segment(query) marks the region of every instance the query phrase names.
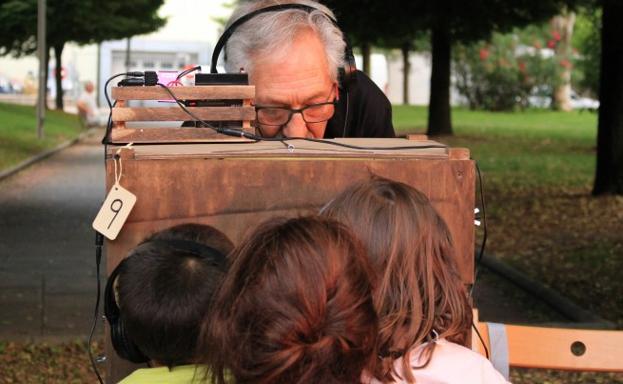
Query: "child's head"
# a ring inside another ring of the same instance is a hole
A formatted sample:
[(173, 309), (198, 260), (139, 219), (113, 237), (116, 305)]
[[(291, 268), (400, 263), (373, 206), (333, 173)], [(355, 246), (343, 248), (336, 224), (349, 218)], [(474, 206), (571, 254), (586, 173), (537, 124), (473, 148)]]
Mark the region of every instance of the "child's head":
[(217, 296), (213, 315), (206, 327), (207, 344), (214, 347), (207, 350), (206, 361), (213, 366), (215, 375), (222, 381), (223, 371), (228, 371), (238, 383), (357, 383), (362, 371), (372, 358), (377, 330), (375, 313), (371, 297), (370, 272), (364, 250), (346, 228), (333, 220), (309, 217), (267, 222), (261, 225), (232, 253), (230, 269)]
[(195, 224), (184, 224), (154, 234), (131, 251), (110, 276), (105, 293), (105, 308), (106, 316), (111, 325), (111, 338), (114, 346), (120, 356), (134, 362), (145, 362), (149, 360), (171, 367), (194, 362), (196, 346), (201, 323), (227, 268), (226, 255), (233, 249), (233, 244), (224, 234), (212, 227)]
[[(372, 265), (378, 276), (373, 298), (379, 319), (378, 351), (383, 363), (376, 366), (375, 377), (384, 380), (391, 379), (391, 368), (397, 358), (404, 356), (405, 365), (409, 362), (409, 352), (411, 348), (432, 339), (435, 333), (452, 341), (461, 342), (471, 324), (471, 313), (466, 293), (458, 272), (450, 233), (445, 223), (423, 193), (403, 183), (375, 177), (370, 180), (360, 182), (346, 189), (323, 209), (323, 214), (347, 224), (366, 246)], [(407, 381), (413, 381), (409, 369), (404, 369)]]

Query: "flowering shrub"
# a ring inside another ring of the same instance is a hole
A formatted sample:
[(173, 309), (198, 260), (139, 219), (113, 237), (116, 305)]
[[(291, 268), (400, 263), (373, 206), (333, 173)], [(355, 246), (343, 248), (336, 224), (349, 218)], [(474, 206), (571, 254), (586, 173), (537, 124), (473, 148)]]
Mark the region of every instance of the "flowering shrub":
[[(507, 34), (494, 34), (490, 41), (456, 46), (454, 54), (454, 73), (455, 87), (466, 100), (471, 109), (483, 109), (495, 111), (506, 111), (530, 106), (535, 98), (548, 101), (548, 103), (536, 103), (542, 106), (548, 105), (554, 89), (560, 84), (562, 70), (572, 68), (571, 58), (559, 57), (554, 51), (560, 40), (560, 34), (556, 31), (547, 31), (543, 28), (533, 27)], [(551, 49), (543, 49), (544, 45)]]

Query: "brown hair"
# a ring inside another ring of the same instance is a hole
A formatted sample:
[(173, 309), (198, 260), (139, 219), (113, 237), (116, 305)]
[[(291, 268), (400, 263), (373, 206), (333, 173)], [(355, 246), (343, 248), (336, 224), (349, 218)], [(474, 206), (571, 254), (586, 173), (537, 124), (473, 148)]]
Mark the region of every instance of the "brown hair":
[(297, 382), (348, 383), (359, 382), (362, 371), (373, 360), (377, 331), (376, 316), (371, 296), (371, 270), (363, 248), (346, 228), (338, 222), (326, 218), (309, 217), (269, 221), (261, 225), (232, 253), (230, 270), (217, 296), (215, 310), (205, 323), (202, 337), (205, 345), (212, 347), (203, 351), (205, 360), (213, 369), (213, 380), (224, 384), (226, 375), (231, 375), (237, 383), (290, 383)]
[[(394, 363), (398, 358), (403, 357), (404, 380), (411, 383), (415, 382), (410, 363), (410, 353), (414, 348), (432, 339), (434, 333), (453, 342), (462, 343), (471, 323), (471, 312), (466, 292), (458, 273), (451, 236), (445, 223), (432, 206), (424, 194), (408, 185), (378, 177), (357, 183), (344, 191), (325, 207), (323, 214), (341, 221), (350, 226), (366, 247), (372, 264), (378, 275), (378, 281), (373, 296), (379, 320), (378, 352), (382, 363), (368, 369), (378, 379), (385, 382), (393, 381)], [(424, 351), (424, 357), (429, 360), (435, 343), (430, 343)]]

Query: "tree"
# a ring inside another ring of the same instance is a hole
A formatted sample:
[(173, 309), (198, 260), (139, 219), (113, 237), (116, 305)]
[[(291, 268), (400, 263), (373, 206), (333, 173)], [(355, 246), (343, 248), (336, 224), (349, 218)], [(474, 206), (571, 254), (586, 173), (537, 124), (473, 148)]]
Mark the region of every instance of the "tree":
[(602, 48), (599, 95), (600, 101), (597, 142), (597, 159), (596, 176), (593, 191), (593, 195), (612, 194), (623, 195), (623, 70), (623, 7), (623, 3), (619, 0), (602, 0), (602, 20), (601, 43)]
[(592, 97), (597, 98), (599, 94), (599, 83), (601, 48), (601, 8), (594, 5), (590, 6), (582, 7), (578, 13), (573, 38), (573, 46), (578, 48), (579, 53), (579, 57), (575, 60), (576, 76), (573, 80), (574, 86), (582, 92), (590, 94)]
[(454, 43), (475, 41), (488, 38), (492, 31), (507, 31), (511, 28), (545, 20), (557, 14), (567, 5), (573, 6), (578, 0), (543, 0), (534, 2), (522, 0), (476, 0), (472, 1), (454, 0), (414, 0), (421, 4), (422, 8), (414, 17), (423, 25), (431, 31), (432, 61), (431, 88), (429, 107), (428, 135), (452, 134), (450, 99), (451, 50)]
[(405, 3), (399, 0), (395, 0), (384, 3), (385, 10), (392, 14), (391, 23), (385, 24), (384, 30), (381, 30), (375, 44), (377, 46), (389, 49), (399, 49), (401, 53), (402, 59), (403, 85), (402, 83), (403, 97), (403, 104), (407, 105), (410, 104), (409, 97), (409, 81), (411, 68), (410, 57), (411, 52), (417, 49), (425, 51), (428, 47), (428, 35), (426, 31), (414, 21), (412, 15), (418, 12), (416, 2)]
[(552, 39), (549, 44), (554, 46), (554, 51), (559, 63), (562, 65), (563, 69), (560, 74), (560, 81), (554, 91), (553, 98), (553, 105), (555, 109), (559, 109), (565, 111), (571, 111), (571, 96), (572, 42), (573, 30), (576, 18), (575, 13), (564, 10), (561, 14), (554, 17), (551, 22), (552, 30)]
[(383, 11), (380, 2), (373, 0), (322, 0), (320, 1), (334, 11), (340, 27), (345, 34), (351, 46), (360, 48), (363, 60), (363, 70), (366, 74), (370, 74), (370, 67), (371, 47), (376, 42), (379, 37), (379, 32), (383, 27), (387, 20), (381, 20), (382, 16), (378, 13)]
[(381, 2), (377, 0), (323, 0), (321, 1), (334, 10), (338, 19), (339, 24), (351, 42), (360, 48), (363, 59), (363, 71), (370, 75), (370, 58), (372, 46), (387, 48), (397, 48), (401, 50), (403, 65), (403, 103), (408, 105), (410, 64), (409, 59), (410, 53), (414, 48), (417, 37), (425, 32), (418, 26), (413, 17), (418, 11), (419, 4), (415, 1), (395, 0), (388, 0)]
[[(61, 57), (66, 43), (73, 42), (80, 44), (94, 43), (112, 39), (119, 39), (153, 31), (163, 26), (166, 20), (158, 16), (157, 11), (165, 0), (135, 0), (131, 1), (111, 0), (104, 1), (94, 0), (47, 0), (47, 44), (54, 52), (56, 64), (56, 109), (63, 109), (63, 94), (61, 81), (62, 71)], [(36, 30), (37, 0), (0, 0), (0, 55), (8, 55), (19, 56), (33, 54), (36, 50)]]

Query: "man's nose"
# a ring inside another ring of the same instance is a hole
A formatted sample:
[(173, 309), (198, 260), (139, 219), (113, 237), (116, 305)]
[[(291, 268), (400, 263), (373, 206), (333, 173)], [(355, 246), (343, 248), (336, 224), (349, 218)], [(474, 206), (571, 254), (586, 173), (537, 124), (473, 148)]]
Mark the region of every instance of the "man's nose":
[(283, 134), (287, 137), (308, 137), (308, 130), (305, 121), (300, 113), (296, 113), (292, 115), (290, 120), (283, 130)]

